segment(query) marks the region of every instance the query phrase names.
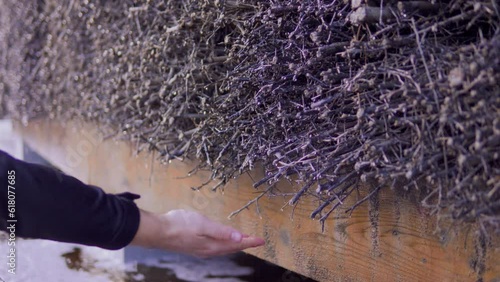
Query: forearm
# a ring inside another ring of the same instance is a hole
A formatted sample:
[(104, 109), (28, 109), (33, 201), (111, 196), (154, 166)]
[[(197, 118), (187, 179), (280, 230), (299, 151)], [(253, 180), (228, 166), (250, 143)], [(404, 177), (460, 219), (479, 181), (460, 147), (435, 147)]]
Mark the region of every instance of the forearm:
[(102, 189), (84, 184), (75, 178), (63, 174), (47, 167), (31, 164), (17, 160), (0, 151), (0, 229), (5, 230), (7, 215), (7, 171), (15, 171), (16, 177), (15, 184), (16, 208), (15, 215), (17, 220), (16, 229), (16, 234), (21, 237), (38, 238), (96, 246), (109, 249), (118, 249), (127, 245), (135, 235), (139, 224), (139, 213), (138, 209), (130, 198), (131, 194), (122, 197), (105, 193)]

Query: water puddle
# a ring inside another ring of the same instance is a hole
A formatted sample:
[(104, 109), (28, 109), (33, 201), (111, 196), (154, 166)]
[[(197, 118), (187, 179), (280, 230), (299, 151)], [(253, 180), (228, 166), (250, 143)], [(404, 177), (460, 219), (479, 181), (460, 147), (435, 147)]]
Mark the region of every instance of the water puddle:
[(110, 251), (97, 248), (43, 240), (33, 240), (17, 239), (16, 246), (17, 265), (15, 275), (8, 273), (7, 256), (2, 254), (7, 254), (9, 249), (6, 233), (0, 233), (0, 281), (10, 282), (21, 281), (60, 281), (83, 282), (91, 281), (96, 282), (131, 282), (154, 281), (179, 282), (238, 282), (242, 281), (257, 282), (272, 281), (270, 282), (314, 281), (244, 253), (209, 259), (199, 259), (179, 254), (165, 252), (160, 250), (153, 250), (136, 247), (130, 247), (117, 251)]

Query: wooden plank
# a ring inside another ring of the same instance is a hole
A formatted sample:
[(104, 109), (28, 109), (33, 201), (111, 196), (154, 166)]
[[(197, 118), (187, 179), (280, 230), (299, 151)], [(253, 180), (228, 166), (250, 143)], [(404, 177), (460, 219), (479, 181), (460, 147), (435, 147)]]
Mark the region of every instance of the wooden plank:
[[(100, 186), (110, 192), (130, 191), (141, 194), (142, 198), (137, 202), (140, 207), (157, 212), (162, 212), (176, 208), (194, 209), (212, 218), (266, 239), (267, 246), (247, 251), (254, 255), (320, 281), (468, 281), (475, 280), (500, 281), (500, 241), (498, 236), (488, 243), (465, 227), (459, 232), (436, 232), (436, 222), (418, 204), (417, 195), (412, 194), (396, 196), (390, 189), (384, 189), (378, 198), (362, 205), (349, 216), (342, 208), (333, 213), (327, 220), (323, 234), (319, 223), (309, 218), (310, 213), (318, 204), (313, 197), (301, 199), (294, 209), (286, 204), (291, 196), (261, 197), (257, 206), (253, 205), (230, 220), (226, 217), (261, 193), (252, 187), (253, 181), (263, 175), (262, 171), (256, 171), (249, 175), (230, 182), (222, 192), (212, 192), (209, 186), (195, 192), (189, 187), (196, 187), (208, 179), (209, 173), (201, 172), (186, 178), (189, 171), (194, 167), (194, 163), (174, 161), (167, 165), (161, 165), (151, 153), (135, 153), (136, 146), (128, 142), (105, 139), (92, 125), (74, 122), (64, 124), (52, 121), (35, 121), (25, 127), (17, 126), (28, 144), (53, 163), (68, 173), (76, 176), (83, 181)], [(300, 189), (300, 184), (280, 183), (278, 187), (284, 194)], [(291, 277), (284, 277), (283, 281), (296, 281)]]

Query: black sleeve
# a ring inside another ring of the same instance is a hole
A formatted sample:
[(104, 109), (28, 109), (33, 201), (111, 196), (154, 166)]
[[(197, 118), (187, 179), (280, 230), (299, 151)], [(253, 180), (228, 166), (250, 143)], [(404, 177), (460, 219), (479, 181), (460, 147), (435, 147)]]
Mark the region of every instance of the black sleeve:
[[(14, 223), (16, 237), (27, 237), (75, 243), (116, 250), (128, 245), (132, 240), (138, 229), (140, 218), (139, 209), (133, 201), (140, 196), (130, 193), (124, 193), (115, 195), (106, 193), (98, 187), (86, 185), (75, 178), (63, 174), (54, 169), (17, 160), (0, 150), (0, 230), (6, 230), (8, 226)], [(9, 201), (15, 197), (15, 211), (9, 210)], [(15, 182), (9, 183), (14, 178)], [(18, 222), (9, 221), (13, 219)]]

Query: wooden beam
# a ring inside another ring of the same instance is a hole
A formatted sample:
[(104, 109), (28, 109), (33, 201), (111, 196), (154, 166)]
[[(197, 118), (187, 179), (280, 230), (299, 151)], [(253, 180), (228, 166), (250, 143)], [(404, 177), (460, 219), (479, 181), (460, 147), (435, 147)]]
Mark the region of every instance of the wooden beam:
[[(198, 191), (190, 189), (206, 181), (209, 175), (206, 171), (187, 177), (188, 172), (194, 167), (194, 163), (174, 161), (166, 166), (159, 163), (156, 155), (145, 152), (136, 155), (136, 145), (111, 138), (104, 140), (102, 135), (93, 125), (75, 122), (64, 123), (43, 120), (32, 122), (26, 128), (18, 125), (17, 130), (22, 133), (27, 143), (55, 165), (86, 182), (101, 186), (109, 192), (129, 191), (141, 194), (142, 198), (136, 203), (143, 208), (157, 212), (178, 208), (194, 209), (214, 219), (241, 229), (245, 232), (261, 236), (266, 239), (266, 246), (248, 251), (251, 254), (320, 281), (470, 281), (475, 280), (496, 281), (500, 280), (500, 240), (496, 236), (492, 242), (487, 242), (465, 226), (459, 231), (436, 231), (435, 217), (429, 216), (419, 203), (415, 194), (397, 195), (389, 189), (384, 189), (377, 198), (362, 205), (350, 215), (345, 213), (345, 208), (334, 211), (327, 221), (323, 233), (319, 223), (309, 218), (310, 213), (319, 203), (311, 196), (300, 200), (294, 208), (286, 205), (291, 196), (262, 197), (258, 202), (228, 221), (228, 215), (237, 210), (262, 192), (251, 187), (254, 181), (263, 175), (262, 171), (255, 171), (250, 175), (234, 180), (225, 186), (223, 191), (212, 192), (209, 185)], [(286, 193), (297, 191), (301, 184), (280, 183), (277, 188)]]

